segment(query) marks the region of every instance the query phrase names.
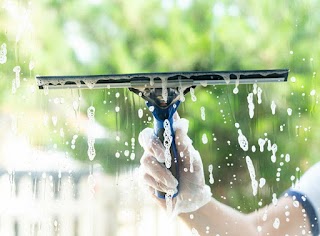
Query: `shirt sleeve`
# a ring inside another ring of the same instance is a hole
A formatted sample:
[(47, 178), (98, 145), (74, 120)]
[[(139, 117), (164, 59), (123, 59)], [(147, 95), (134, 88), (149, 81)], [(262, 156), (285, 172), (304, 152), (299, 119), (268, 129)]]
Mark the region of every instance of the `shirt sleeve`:
[(319, 235), (320, 223), (319, 217), (320, 213), (320, 161), (318, 163), (311, 167), (301, 178), (295, 185), (295, 186), (291, 188), (287, 191), (286, 195), (294, 197), (298, 201), (299, 201), (305, 210), (308, 216), (312, 230), (313, 235)]

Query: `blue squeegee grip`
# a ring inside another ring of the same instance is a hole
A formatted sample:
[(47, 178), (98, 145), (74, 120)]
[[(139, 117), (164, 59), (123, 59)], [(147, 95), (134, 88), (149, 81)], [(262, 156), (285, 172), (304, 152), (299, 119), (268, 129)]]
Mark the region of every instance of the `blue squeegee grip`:
[[(155, 119), (154, 120), (154, 132), (156, 136), (160, 139), (163, 144), (164, 140), (164, 122), (166, 119), (169, 121), (171, 133), (172, 140), (170, 148), (171, 158), (171, 166), (169, 169), (175, 178), (179, 181), (179, 174), (178, 153), (175, 141), (175, 134), (173, 128), (173, 116), (177, 109), (180, 103), (180, 101), (179, 101), (166, 108), (162, 108), (155, 106), (152, 112), (153, 115)], [(156, 195), (160, 198), (166, 199), (165, 198), (166, 193), (158, 191), (156, 191)], [(151, 102), (147, 102), (147, 106), (149, 107), (153, 105), (149, 103)], [(178, 192), (171, 196), (173, 197), (177, 196)], [(179, 185), (177, 188), (179, 192)]]

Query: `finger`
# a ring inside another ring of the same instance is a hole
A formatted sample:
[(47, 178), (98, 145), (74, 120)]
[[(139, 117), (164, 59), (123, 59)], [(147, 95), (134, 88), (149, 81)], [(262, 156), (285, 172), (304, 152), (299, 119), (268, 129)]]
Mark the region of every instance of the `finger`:
[(153, 134), (153, 130), (150, 128), (145, 128), (145, 129), (141, 131), (139, 135), (138, 140), (140, 144), (144, 149), (148, 149), (148, 146), (149, 148), (151, 141), (152, 143)]
[(171, 190), (174, 190), (172, 191), (177, 192), (177, 188), (171, 189), (173, 188), (167, 188), (169, 187), (160, 182), (157, 182), (153, 177), (146, 173), (145, 174), (143, 177), (143, 179), (146, 185), (147, 185), (153, 189), (153, 194), (154, 192), (154, 190), (167, 193), (168, 192)]
[(155, 181), (163, 185), (168, 189), (174, 189), (177, 187), (178, 183), (177, 179), (173, 176), (171, 172), (162, 164), (158, 162), (155, 158), (146, 152), (145, 152), (140, 161), (141, 165), (141, 166), (146, 174), (150, 175)]
[(192, 140), (186, 135), (179, 135), (179, 133), (176, 137), (176, 145), (179, 157), (180, 165), (190, 170), (190, 172), (195, 172), (199, 171), (202, 167), (202, 162), (200, 154), (194, 147), (192, 144)]
[(181, 119), (180, 118), (180, 117), (177, 111), (176, 111), (173, 116), (173, 121), (176, 122)]
[(162, 143), (159, 138), (158, 138), (154, 135), (154, 131), (150, 128), (145, 128), (139, 135), (139, 141), (140, 145), (144, 148), (144, 150), (156, 158), (158, 162), (163, 163), (165, 162), (165, 149)]
[(173, 128), (177, 136), (177, 132), (179, 134), (187, 135), (188, 132), (189, 122), (187, 119), (181, 118), (180, 120), (180, 118), (176, 120), (173, 123)]

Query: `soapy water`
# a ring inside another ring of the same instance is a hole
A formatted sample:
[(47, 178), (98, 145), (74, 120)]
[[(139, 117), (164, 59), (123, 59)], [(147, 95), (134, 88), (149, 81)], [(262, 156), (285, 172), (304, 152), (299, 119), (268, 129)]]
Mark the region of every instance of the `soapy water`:
[(201, 115), (201, 119), (204, 120), (206, 119), (205, 111), (205, 107), (202, 106), (200, 109)]
[(238, 142), (240, 146), (244, 151), (248, 151), (249, 147), (248, 141), (246, 137), (243, 134), (241, 130), (242, 129), (238, 129)]
[(240, 93), (239, 92), (239, 88), (238, 87), (240, 83), (240, 77), (237, 77), (236, 80), (235, 84), (235, 88), (233, 89), (233, 93), (236, 94)]
[(7, 50), (6, 45), (7, 44), (3, 43), (0, 48), (0, 64), (5, 64), (7, 61)]
[(273, 193), (272, 196), (272, 203), (275, 207), (276, 205), (277, 207), (278, 201), (277, 197), (275, 193)]
[(14, 74), (15, 72), (15, 77), (12, 81), (12, 94), (15, 94), (17, 90), (20, 86), (20, 73), (21, 69), (20, 66), (15, 66), (13, 69)]
[(71, 148), (74, 149), (76, 148), (75, 143), (76, 145), (76, 141), (78, 137), (78, 135), (73, 135), (71, 143)]
[(209, 183), (212, 184), (214, 183), (213, 172), (213, 166), (211, 163), (208, 167), (209, 175)]
[(253, 102), (253, 93), (249, 93), (247, 97), (248, 106), (249, 110), (249, 117), (252, 119), (254, 116), (254, 112), (255, 106)]
[(266, 183), (266, 179), (264, 178), (260, 178), (259, 183), (259, 187), (262, 188), (264, 187)]
[(197, 97), (196, 97), (194, 88), (191, 87), (190, 90), (191, 99), (194, 103), (195, 102), (197, 101)]
[(275, 115), (276, 109), (276, 104), (273, 100), (271, 103), (271, 107), (272, 115)]
[(174, 191), (172, 190), (168, 190), (168, 191), (165, 195), (166, 209), (169, 216), (173, 211), (173, 204), (172, 200), (174, 193)]
[(143, 109), (140, 108), (138, 111), (138, 117), (141, 118), (143, 117)]
[[(89, 131), (87, 139), (88, 148), (87, 152), (89, 160), (92, 161), (93, 161), (96, 155), (96, 151), (94, 146), (95, 142), (95, 138)], [(89, 126), (89, 130), (91, 130), (94, 124), (95, 120), (95, 108), (92, 106), (90, 106), (87, 110), (87, 116), (89, 121), (88, 126)]]
[(247, 97), (248, 106), (249, 112), (249, 117), (252, 119), (254, 116), (254, 111), (255, 107), (254, 102), (254, 95), (258, 96), (257, 97), (257, 103), (260, 104), (262, 103), (262, 90), (257, 84), (253, 84), (253, 89), (252, 93), (249, 93)]
[(246, 161), (250, 177), (252, 186), (253, 196), (256, 196), (257, 194), (258, 187), (258, 183), (256, 179), (255, 169), (251, 159), (249, 156), (246, 156)]
[(273, 225), (273, 226), (275, 229), (279, 229), (280, 225), (280, 221), (279, 218), (275, 218)]
[(205, 132), (202, 136), (202, 142), (203, 144), (207, 144), (208, 142), (208, 138)]
[(165, 103), (167, 102), (168, 98), (168, 93), (167, 84), (167, 80), (165, 78), (161, 77), (162, 85), (162, 97)]
[(276, 161), (276, 156), (277, 148), (278, 150), (277, 144), (274, 143), (271, 147), (271, 148), (272, 153), (271, 160), (274, 164)]
[(170, 148), (172, 143), (173, 137), (172, 139), (171, 128), (170, 123), (168, 119), (166, 119), (163, 124), (164, 128), (164, 134), (163, 132), (164, 138), (164, 144), (163, 142), (165, 149), (165, 164), (167, 168), (169, 168), (171, 167), (171, 163), (172, 157), (171, 158)]

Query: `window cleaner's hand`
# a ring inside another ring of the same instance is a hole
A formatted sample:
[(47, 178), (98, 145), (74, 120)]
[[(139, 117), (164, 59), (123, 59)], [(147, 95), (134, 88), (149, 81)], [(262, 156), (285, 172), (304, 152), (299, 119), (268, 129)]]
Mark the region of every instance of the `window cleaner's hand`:
[[(154, 134), (153, 129), (147, 128), (142, 131), (139, 136), (140, 145), (144, 148), (144, 153), (141, 160), (140, 172), (144, 182), (154, 194), (155, 189), (156, 190), (167, 193), (172, 191), (175, 193), (179, 190), (178, 195), (173, 200), (173, 214), (176, 215), (183, 213), (191, 212), (195, 211), (206, 204), (211, 200), (211, 192), (210, 187), (205, 184), (203, 165), (199, 152), (195, 150), (192, 144), (192, 140), (187, 136), (188, 128), (188, 120), (179, 118), (177, 112), (174, 117), (173, 128), (175, 132), (175, 137), (176, 145), (179, 155), (178, 159), (179, 163), (179, 182), (164, 165), (165, 159), (165, 148), (159, 139)], [(162, 199), (157, 199), (162, 203), (165, 201)]]

